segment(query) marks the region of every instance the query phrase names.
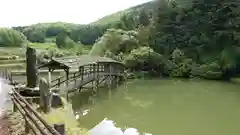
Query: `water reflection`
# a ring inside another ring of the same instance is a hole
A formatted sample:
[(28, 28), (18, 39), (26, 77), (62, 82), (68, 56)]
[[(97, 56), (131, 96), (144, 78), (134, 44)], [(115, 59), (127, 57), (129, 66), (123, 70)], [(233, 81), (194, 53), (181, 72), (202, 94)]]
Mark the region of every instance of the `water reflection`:
[[(102, 107), (103, 111), (102, 112), (96, 111), (100, 114), (97, 114), (94, 112), (97, 106), (96, 103), (101, 104), (101, 102), (106, 102), (104, 103), (111, 102), (112, 98), (117, 91), (118, 90), (101, 89), (98, 94), (93, 94), (91, 91), (87, 91), (80, 93), (77, 92), (73, 94), (70, 97), (72, 104), (73, 109), (75, 112), (75, 116), (78, 121), (82, 127), (81, 123), (85, 121), (86, 120), (88, 120), (88, 123), (92, 126), (84, 127), (90, 129), (89, 132), (90, 135), (152, 135), (149, 133), (142, 133), (140, 134), (138, 130), (135, 128), (128, 128), (130, 127), (121, 128), (117, 127), (115, 122), (113, 120), (109, 120), (107, 115), (103, 112), (108, 110), (103, 109)], [(108, 108), (109, 110), (108, 111), (113, 111), (112, 105), (109, 104)], [(123, 117), (132, 117), (127, 113), (123, 113), (121, 114), (125, 116)], [(151, 104), (151, 102), (147, 102), (142, 105), (143, 109), (147, 104)], [(142, 103), (138, 103), (136, 104), (140, 104)]]
[[(102, 121), (93, 128), (87, 133), (90, 135), (140, 135), (140, 134), (137, 129), (133, 128), (126, 128), (123, 132), (121, 128), (115, 126), (115, 125), (114, 121), (105, 119)], [(144, 133), (141, 135), (151, 135), (153, 134), (148, 133)]]
[(72, 98), (73, 109), (77, 112), (79, 125), (84, 128), (89, 129), (93, 128), (106, 118), (115, 122), (114, 127), (120, 127), (123, 132), (127, 128), (136, 128), (140, 133), (149, 132), (155, 135), (163, 134), (166, 135), (219, 135), (227, 134), (232, 135), (240, 135), (240, 130), (238, 126), (240, 123), (240, 96), (239, 85), (228, 83), (214, 81), (196, 80), (165, 80), (138, 80), (135, 82), (128, 84), (126, 89), (124, 85), (120, 86), (119, 90), (113, 90), (109, 92), (108, 90), (102, 90), (96, 95), (87, 92), (79, 94), (80, 93), (75, 93)]

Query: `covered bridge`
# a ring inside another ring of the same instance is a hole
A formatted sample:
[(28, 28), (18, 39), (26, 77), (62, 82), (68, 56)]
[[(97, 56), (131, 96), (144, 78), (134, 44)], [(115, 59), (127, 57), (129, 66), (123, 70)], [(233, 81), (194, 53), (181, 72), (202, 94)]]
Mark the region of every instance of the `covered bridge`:
[(120, 62), (107, 57), (93, 56), (86, 55), (83, 55), (79, 56), (73, 56), (58, 58), (53, 58), (47, 63), (39, 66), (38, 69), (43, 68), (48, 68), (49, 74), (49, 80), (51, 83), (51, 74), (54, 70), (58, 69), (62, 69), (65, 71), (66, 75), (67, 79), (68, 78), (70, 69), (81, 71), (91, 70), (91, 69), (96, 71), (97, 72), (102, 71), (111, 73), (112, 72), (123, 72), (124, 70), (124, 64)]

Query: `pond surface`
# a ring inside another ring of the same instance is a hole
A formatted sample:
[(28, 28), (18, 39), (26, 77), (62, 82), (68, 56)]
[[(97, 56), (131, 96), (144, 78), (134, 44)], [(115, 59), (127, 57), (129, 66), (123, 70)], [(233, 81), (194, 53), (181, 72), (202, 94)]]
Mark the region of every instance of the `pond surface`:
[(116, 126), (124, 129), (129, 127), (138, 129), (139, 133), (150, 133), (154, 135), (240, 135), (240, 87), (236, 84), (224, 82), (197, 80), (180, 80), (174, 79), (172, 80), (166, 79), (160, 80), (137, 80), (121, 86), (116, 90), (109, 91), (107, 90), (103, 91), (95, 96), (91, 96), (91, 93), (74, 94), (72, 101), (73, 109), (80, 114), (84, 114), (78, 119), (80, 125), (90, 130), (105, 118), (112, 120), (116, 123)]

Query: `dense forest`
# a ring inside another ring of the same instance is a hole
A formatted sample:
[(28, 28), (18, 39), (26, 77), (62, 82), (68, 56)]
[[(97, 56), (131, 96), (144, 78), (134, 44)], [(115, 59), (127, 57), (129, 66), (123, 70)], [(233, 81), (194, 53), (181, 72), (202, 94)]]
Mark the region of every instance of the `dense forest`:
[(159, 75), (175, 77), (201, 77), (209, 79), (228, 79), (239, 74), (240, 70), (240, 13), (239, 0), (179, 0), (173, 1), (155, 0), (103, 18), (93, 23), (86, 25), (71, 24), (59, 22), (55, 23), (44, 23), (27, 26), (13, 27), (13, 29), (8, 29), (4, 28), (0, 29), (0, 46), (23, 46), (25, 42), (54, 43), (60, 48), (71, 48), (77, 44), (94, 45), (89, 55), (95, 55), (111, 57), (119, 61), (124, 62), (130, 71), (147, 71), (149, 74), (159, 76)]

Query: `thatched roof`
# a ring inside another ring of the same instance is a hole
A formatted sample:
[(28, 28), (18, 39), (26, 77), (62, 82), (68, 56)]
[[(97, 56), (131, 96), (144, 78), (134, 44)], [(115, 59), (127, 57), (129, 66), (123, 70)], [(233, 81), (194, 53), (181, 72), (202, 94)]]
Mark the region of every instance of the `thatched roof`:
[(38, 67), (38, 68), (42, 68), (46, 67), (54, 69), (60, 69), (75, 68), (79, 68), (79, 67), (95, 63), (114, 63), (123, 65), (122, 63), (117, 61), (110, 58), (97, 56), (82, 55), (80, 56), (73, 56), (58, 58), (52, 58), (49, 62)]

